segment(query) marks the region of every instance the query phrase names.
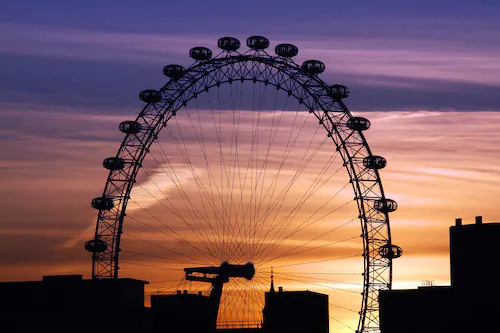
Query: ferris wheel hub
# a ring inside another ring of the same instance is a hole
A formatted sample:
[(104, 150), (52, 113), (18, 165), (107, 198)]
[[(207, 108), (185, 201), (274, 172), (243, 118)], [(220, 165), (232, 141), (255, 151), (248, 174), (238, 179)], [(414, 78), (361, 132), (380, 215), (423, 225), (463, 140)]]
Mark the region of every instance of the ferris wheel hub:
[(229, 281), (229, 278), (244, 278), (251, 281), (255, 274), (255, 267), (253, 263), (249, 262), (245, 264), (231, 264), (226, 261), (219, 266), (214, 266), (190, 268), (184, 268), (186, 275), (186, 280), (191, 281), (195, 281), (215, 283), (216, 281), (227, 282)]

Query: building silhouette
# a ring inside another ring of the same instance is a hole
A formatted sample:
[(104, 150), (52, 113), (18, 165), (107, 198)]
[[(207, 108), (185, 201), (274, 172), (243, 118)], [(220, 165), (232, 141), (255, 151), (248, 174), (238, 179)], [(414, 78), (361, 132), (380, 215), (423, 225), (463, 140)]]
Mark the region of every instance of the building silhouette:
[(265, 293), (265, 303), (263, 311), (263, 331), (267, 333), (329, 333), (329, 308), (328, 295), (309, 291), (283, 291), (283, 287), (279, 287), (278, 292), (275, 291), (273, 277), (271, 274), (271, 284), (270, 291)]
[(329, 327), (328, 300), (328, 295), (309, 291), (285, 291), (280, 287), (277, 292), (265, 292), (265, 306), (263, 310), (263, 315), (264, 319), (263, 328), (263, 332), (282, 333), (329, 333)]
[(83, 280), (82, 275), (63, 275), (61, 276), (44, 276), (42, 281), (10, 282), (0, 283), (0, 331), (12, 333), (27, 333), (40, 332), (63, 333), (88, 332), (97, 330), (111, 332), (142, 332), (146, 326), (144, 324), (144, 286), (148, 282), (132, 279)]
[(283, 291), (282, 286), (275, 292), (273, 277), (271, 277), (271, 284), (270, 291), (265, 293), (265, 303), (263, 311), (263, 322), (260, 328), (252, 327), (246, 327), (245, 323), (237, 324), (230, 328), (216, 328), (216, 324), (213, 320), (213, 314), (218, 304), (209, 296), (199, 294), (189, 294), (185, 289), (182, 293), (179, 289), (175, 295), (151, 295), (151, 312), (152, 332), (164, 332), (168, 331), (175, 332), (189, 332), (248, 333), (254, 332), (269, 333), (329, 333), (328, 295), (309, 291)]
[(174, 332), (215, 332), (216, 327), (212, 317), (212, 310), (215, 305), (212, 301), (209, 296), (205, 296), (200, 293), (196, 294), (189, 294), (185, 289), (182, 293), (179, 289), (176, 294), (166, 295), (151, 295), (151, 306), (150, 313), (153, 332), (165, 332), (169, 331)]
[(422, 286), (412, 290), (388, 290), (380, 292), (380, 320), (382, 333), (439, 333), (500, 332), (500, 328), (495, 319), (500, 311), (498, 280), (500, 269), (498, 262), (498, 244), (500, 244), (500, 223), (492, 223), (482, 224), (482, 216), (477, 216), (474, 224), (462, 225), (462, 219), (456, 219), (456, 224), (450, 228), (450, 264), (451, 286)]
[(282, 286), (275, 292), (272, 278), (270, 291), (265, 293), (265, 305), (263, 311), (263, 321), (259, 328), (240, 325), (217, 330), (213, 312), (219, 307), (212, 297), (198, 294), (189, 294), (186, 290), (170, 295), (151, 295), (151, 308), (144, 307), (144, 285), (149, 282), (132, 279), (117, 279), (87, 280), (81, 275), (60, 275), (58, 276), (44, 276), (41, 281), (7, 282), (0, 283), (0, 332), (19, 333), (47, 332), (56, 333), (87, 333), (93, 331), (100, 331), (126, 333), (162, 333), (166, 332), (203, 333), (251, 333), (255, 332), (268, 333), (328, 333), (329, 320), (328, 307), (328, 295), (307, 291), (283, 291)]

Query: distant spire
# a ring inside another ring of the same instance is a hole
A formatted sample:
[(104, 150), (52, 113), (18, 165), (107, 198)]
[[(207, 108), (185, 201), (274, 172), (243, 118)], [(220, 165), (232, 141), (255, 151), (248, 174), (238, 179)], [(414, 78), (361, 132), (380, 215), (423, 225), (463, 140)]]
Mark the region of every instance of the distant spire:
[(271, 283), (270, 292), (273, 293), (275, 292), (274, 285), (273, 277), (274, 279), (273, 272), (273, 267), (271, 267)]

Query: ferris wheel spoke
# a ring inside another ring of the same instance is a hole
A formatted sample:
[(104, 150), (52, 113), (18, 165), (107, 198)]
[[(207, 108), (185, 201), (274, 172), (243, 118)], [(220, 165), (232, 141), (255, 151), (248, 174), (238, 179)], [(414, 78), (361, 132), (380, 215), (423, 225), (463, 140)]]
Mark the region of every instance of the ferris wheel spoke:
[[(240, 253), (240, 257), (248, 256), (248, 250), (251, 234), (254, 229), (254, 216), (256, 208), (256, 198), (257, 194), (256, 189), (258, 182), (256, 173), (257, 167), (253, 163), (258, 161), (259, 133), (261, 113), (260, 108), (256, 108), (255, 104), (257, 104), (254, 96), (253, 100), (252, 125), (252, 132), (251, 147), (246, 170), (245, 173), (245, 180), (248, 180), (248, 175), (249, 173), (250, 196), (245, 210), (243, 214), (243, 224), (246, 226), (243, 234), (238, 237), (242, 239), (241, 243), (242, 245)], [(254, 89), (254, 94), (255, 96), (255, 87)]]
[[(215, 185), (220, 204), (224, 212), (220, 214), (223, 217), (219, 219), (218, 227), (222, 228), (222, 243), (224, 248), (228, 242), (234, 242), (236, 238), (235, 236), (234, 225), (231, 221), (231, 214), (230, 212), (233, 208), (233, 204), (229, 204), (229, 214), (227, 206), (229, 191), (226, 191), (226, 200), (221, 194), (215, 178), (212, 173), (210, 164), (207, 164), (207, 168), (212, 178), (210, 181)], [(210, 106), (210, 112), (219, 150), (219, 154), (220, 162), (218, 163), (219, 167), (220, 181), (221, 182), (220, 187), (224, 187), (224, 178), (226, 179), (226, 183), (229, 184), (230, 174), (230, 170), (225, 166), (229, 163), (224, 158), (222, 142), (222, 128), (220, 112), (218, 114), (216, 119), (211, 100), (210, 95), (208, 95), (209, 97), (208, 101)], [(219, 99), (219, 89), (217, 89), (218, 101)], [(232, 153), (228, 159), (231, 160)], [(231, 89), (231, 96), (232, 94), (232, 87)], [(232, 150), (232, 143), (231, 148)]]
[[(216, 231), (209, 220), (206, 216), (208, 213), (205, 205), (205, 201), (212, 208), (213, 216), (220, 221), (221, 217), (213, 203), (214, 199), (212, 195), (210, 195), (200, 179), (197, 173), (192, 166), (188, 156), (183, 155), (183, 159), (194, 178), (196, 186), (198, 190), (201, 203), (205, 214), (201, 213), (197, 207), (192, 202), (183, 187), (180, 181), (175, 182), (178, 191), (184, 203), (185, 207), (193, 218), (193, 221), (197, 221), (197, 223), (203, 225), (203, 223), (199, 220), (202, 219), (206, 223), (213, 232), (210, 241), (214, 248), (221, 250), (217, 245), (217, 240), (213, 237), (217, 236), (220, 242), (221, 238), (218, 228), (218, 224), (215, 224), (216, 228)], [(171, 137), (176, 135), (169, 130)], [(184, 149), (178, 147), (179, 152)], [(211, 194), (214, 191), (210, 191)], [(173, 171), (174, 175), (175, 171)]]
[[(162, 163), (151, 153), (152, 157), (163, 172), (170, 180), (177, 190), (181, 197), (187, 210), (190, 215), (192, 220), (196, 225), (196, 229), (199, 234), (206, 234), (203, 224), (200, 220), (199, 216), (204, 214), (199, 213), (194, 205), (190, 200), (183, 187), (182, 182), (177, 175), (174, 167), (166, 156), (165, 152), (159, 143), (156, 144), (160, 147), (160, 155), (164, 163)], [(168, 202), (170, 206), (168, 207), (164, 206), (172, 212), (175, 211), (175, 215), (183, 221), (187, 226), (192, 227), (182, 215), (164, 192), (156, 183), (153, 177), (148, 175), (151, 180), (164, 196), (164, 200)], [(203, 204), (203, 208), (206, 214), (206, 209)]]
[(249, 303), (249, 298), (251, 295), (251, 288), (250, 283), (245, 283), (246, 281), (242, 283), (243, 285), (239, 292), (239, 299), (240, 297), (238, 313), (237, 317), (241, 319), (244, 323), (248, 323), (249, 321), (249, 315), (251, 315), (252, 309), (248, 309), (247, 303), (248, 305)]
[[(248, 154), (248, 158), (244, 161), (244, 166), (243, 183), (240, 187), (240, 202), (239, 206), (242, 210), (241, 223), (242, 228), (239, 228), (237, 235), (236, 234), (237, 239), (241, 239), (247, 235), (249, 228), (249, 221), (248, 214), (249, 210), (251, 213), (252, 203), (252, 196), (254, 195), (252, 185), (252, 175), (253, 177), (252, 168), (252, 161), (254, 152), (255, 138), (255, 113), (257, 112), (252, 112), (252, 118), (251, 122), (252, 126), (251, 134), (252, 134), (250, 142), (251, 146)], [(251, 189), (250, 196), (247, 203), (243, 201), (244, 192), (247, 188), (247, 181)], [(256, 85), (254, 84), (253, 86), (252, 111), (256, 111), (255, 108), (255, 95)], [(245, 246), (244, 241), (242, 241), (238, 246), (238, 252), (242, 251), (241, 248)], [(240, 183), (241, 185), (241, 178)]]
[[(168, 202), (171, 206), (167, 206), (164, 201), (159, 199), (143, 186), (139, 185), (141, 189), (150, 195), (150, 197), (155, 199), (160, 205), (164, 207), (178, 217), (194, 234), (200, 242), (205, 248), (206, 251), (202, 251), (201, 249), (196, 248), (204, 254), (213, 256), (214, 255), (211, 251), (211, 247), (207, 246), (206, 241), (211, 242), (209, 238), (204, 233), (200, 231), (199, 227), (191, 225), (186, 219), (185, 220), (182, 216), (175, 208), (175, 207), (170, 201), (164, 192), (145, 169), (144, 172), (159, 192), (163, 195), (163, 199)], [(138, 207), (149, 214), (153, 219), (173, 233), (174, 233), (178, 240), (193, 247), (194, 245), (191, 244), (176, 232), (168, 225), (162, 221), (143, 206), (136, 201), (132, 200), (133, 203)], [(155, 228), (150, 225), (144, 222), (138, 220), (131, 217), (132, 219), (137, 221), (151, 228)], [(168, 236), (171, 236), (166, 234), (163, 232), (161, 232)]]
[[(290, 131), (288, 136), (286, 145), (283, 151), (282, 159), (277, 171), (274, 176), (270, 186), (264, 197), (271, 191), (271, 195), (269, 201), (268, 207), (274, 207), (275, 205), (271, 203), (274, 195), (280, 174), (287, 158), (297, 139), (300, 134), (300, 130), (296, 136), (291, 145), (290, 146), (290, 142), (293, 132), (294, 131)], [(294, 122), (293, 120), (292, 128), (294, 128), (298, 117), (299, 112), (298, 109), (295, 113)], [(276, 211), (279, 211), (279, 207)]]
[[(275, 257), (268, 259), (262, 262), (265, 263), (270, 262), (276, 259), (281, 258), (288, 256), (297, 254), (302, 252), (293, 252), (303, 247), (304, 246), (324, 237), (324, 236), (328, 235), (349, 224), (354, 221), (355, 221), (355, 219), (351, 219), (353, 220), (348, 221), (337, 227), (329, 230), (326, 232), (310, 240), (300, 244)], [(354, 239), (359, 238), (359, 236), (355, 236), (351, 238), (348, 239)]]
[[(227, 211), (227, 208), (225, 204), (224, 196), (219, 189), (211, 168), (210, 164), (207, 157), (207, 151), (204, 143), (205, 141), (203, 138), (203, 127), (201, 124), (201, 118), (198, 116), (201, 139), (196, 135), (204, 156), (207, 170), (209, 174), (209, 178), (210, 192), (213, 193), (212, 184), (214, 184), (216, 191), (216, 195), (219, 199), (221, 207), (221, 212), (219, 213), (220, 219), (220, 227), (222, 230), (222, 235), (223, 236), (219, 237), (223, 248), (225, 248), (225, 244), (227, 240), (227, 235), (230, 221), (230, 217)], [(216, 130), (218, 140), (220, 149), (221, 163), (225, 170), (225, 162), (222, 156), (222, 148), (221, 144), (220, 133)], [(198, 103), (196, 103), (197, 111), (200, 116), (199, 110)], [(217, 228), (219, 231), (219, 224), (217, 224)], [(221, 189), (223, 188), (223, 184), (221, 184)], [(214, 120), (213, 113), (212, 113), (212, 117)], [(222, 179), (222, 174), (220, 178)], [(227, 178), (227, 171), (226, 176)]]
[(255, 324), (259, 320), (257, 319), (260, 315), (252, 305), (261, 305), (263, 304), (262, 300), (257, 292), (256, 283), (258, 277), (254, 276), (252, 280), (248, 281), (244, 281), (244, 288), (241, 292), (242, 301), (240, 307), (241, 315), (247, 324), (251, 323)]
[[(209, 190), (211, 201), (211, 206), (215, 215), (218, 216), (218, 221), (221, 223), (216, 223), (216, 232), (221, 243), (222, 248), (224, 248), (226, 237), (225, 238), (227, 226), (226, 223), (228, 215), (224, 203), (223, 196), (220, 190), (217, 186), (217, 183), (213, 174), (207, 155), (207, 151), (205, 146), (205, 142), (203, 134), (203, 128), (201, 125), (201, 121), (198, 104), (196, 101), (198, 120), (198, 125), (200, 134), (198, 134), (196, 129), (194, 123), (193, 119), (190, 114), (190, 112), (186, 107), (186, 113), (188, 116), (201, 151), (204, 158), (209, 180)], [(221, 203), (222, 211), (217, 211), (215, 202), (217, 197)], [(206, 189), (201, 180), (200, 179), (201, 188)], [(222, 236), (220, 235), (220, 231), (219, 226), (222, 230)], [(212, 227), (212, 232), (215, 232), (215, 231)], [(215, 194), (213, 189), (215, 186)]]
[[(265, 254), (261, 254), (260, 258), (265, 258), (272, 254), (273, 251), (277, 249), (280, 245), (292, 236), (322, 220), (328, 216), (340, 210), (345, 207), (351, 203), (351, 201), (349, 201), (339, 206), (338, 206), (331, 211), (311, 221), (310, 222), (311, 217), (306, 219), (298, 226), (288, 234), (285, 236), (283, 236), (279, 241), (275, 240), (280, 238), (273, 238), (273, 242), (269, 242), (264, 249)], [(352, 222), (356, 220), (356, 218), (348, 221), (342, 224), (338, 227), (331, 229), (331, 233), (332, 232), (336, 231)]]
[(279, 268), (286, 267), (299, 266), (313, 264), (332, 261), (340, 260), (349, 259), (363, 256), (359, 254), (355, 254), (353, 255), (338, 257), (336, 257), (325, 259), (311, 261), (296, 263), (270, 266), (266, 266), (260, 267), (264, 264), (256, 265), (256, 268), (263, 269)]
[[(169, 226), (163, 222), (159, 219), (147, 209), (142, 206), (133, 200), (130, 200), (135, 204), (150, 215), (153, 219), (173, 233), (175, 237), (170, 234), (164, 233), (166, 232), (136, 218), (131, 217), (131, 219), (139, 223), (157, 231), (171, 238), (173, 238), (185, 244), (194, 249), (199, 253), (203, 255), (205, 258), (210, 259), (213, 255), (208, 251), (206, 252), (196, 246), (191, 242), (187, 240)], [(134, 237), (140, 239), (139, 237), (128, 234), (129, 236)], [(201, 239), (199, 239), (202, 245), (205, 245)]]
[[(233, 147), (235, 139), (235, 113), (233, 110), (232, 115), (232, 119), (230, 147), (229, 155), (227, 164), (231, 167), (226, 168), (226, 162), (224, 158), (224, 154), (222, 152), (222, 142), (221, 138), (222, 134), (222, 128), (220, 120), (220, 112), (219, 115), (219, 132), (216, 131), (218, 139), (220, 157), (223, 161), (224, 171), (227, 186), (226, 189), (225, 203), (227, 204), (229, 211), (227, 215), (227, 227), (225, 224), (224, 232), (225, 236), (224, 238), (225, 242), (234, 242), (236, 238), (236, 234), (234, 229), (237, 224), (237, 221), (232, 221), (233, 217), (232, 212), (234, 208), (234, 202), (232, 201), (233, 187), (230, 181), (231, 177), (231, 168), (233, 156)], [(230, 99), (232, 108), (234, 111), (236, 102), (233, 93), (233, 86), (230, 84)], [(219, 105), (220, 107), (220, 89), (217, 89)], [(213, 115), (214, 111), (211, 106), (212, 118), (215, 124), (215, 119)], [(233, 172), (233, 180), (234, 178), (234, 170)]]
[[(240, 193), (242, 193), (241, 180), (241, 171), (239, 168), (239, 158), (240, 156), (238, 146), (241, 133), (240, 134), (242, 97), (243, 88), (240, 84), (239, 95), (233, 93), (233, 84), (230, 84), (231, 104), (230, 108), (233, 108), (232, 117), (232, 130), (230, 150), (229, 161), (229, 168), (226, 168), (226, 163), (224, 166), (228, 188), (227, 193), (231, 197), (229, 205), (231, 214), (234, 210), (236, 213), (234, 219), (233, 227), (230, 231), (232, 244), (235, 244), (232, 251), (236, 260), (240, 260), (242, 249), (244, 242), (240, 242), (241, 237), (246, 231), (246, 224), (239, 221), (239, 205), (241, 201), (238, 204), (238, 208), (235, 207), (234, 195), (236, 174), (234, 166), (238, 164), (238, 176), (240, 187), (239, 186)], [(237, 122), (235, 123), (236, 118), (234, 114), (238, 114)], [(234, 159), (233, 156), (233, 144), (235, 145), (234, 150)], [(236, 110), (236, 104), (238, 104), (238, 108)], [(231, 175), (231, 169), (233, 169), (232, 174), (232, 178)]]
[[(257, 164), (259, 160), (258, 151), (258, 143), (257, 146), (257, 158), (254, 158), (255, 162), (255, 167), (251, 166), (255, 171), (255, 175), (252, 176), (256, 181), (251, 180), (251, 184), (253, 182), (251, 199), (250, 199), (253, 204), (248, 206), (253, 209), (253, 214), (250, 212), (249, 222), (250, 226), (249, 231), (246, 235), (245, 241), (248, 245), (246, 250), (247, 252), (247, 256), (251, 257), (250, 251), (252, 250), (256, 241), (255, 234), (259, 220), (258, 220), (261, 204), (265, 195), (263, 195), (264, 191), (257, 191), (260, 182), (262, 190), (265, 182), (265, 177), (262, 176), (266, 174), (271, 148), (273, 147), (274, 141), (279, 132), (278, 133), (279, 126), (274, 127), (276, 115), (276, 108), (277, 93), (276, 93), (274, 110), (272, 113), (272, 119), (269, 137), (269, 141), (268, 142), (264, 160), (260, 169)], [(257, 132), (257, 140), (258, 142), (258, 137), (260, 126), (260, 119), (262, 106), (260, 106), (258, 112), (258, 120), (253, 133)], [(278, 123), (282, 119), (283, 111), (281, 111)], [(255, 138), (252, 141), (252, 148), (255, 144)], [(260, 104), (262, 105), (263, 101), (261, 100)], [(249, 245), (252, 240), (253, 244)], [(288, 103), (288, 98), (285, 103)], [(252, 138), (256, 137), (254, 134)]]
[[(275, 214), (273, 220), (271, 224), (270, 231), (271, 231), (276, 227), (272, 228), (277, 215), (277, 213), (281, 208), (281, 206), (285, 200), (290, 190), (295, 182), (306, 168), (308, 163), (311, 161), (315, 154), (309, 158), (306, 164), (303, 164), (304, 158), (301, 162), (293, 178), (289, 182), (285, 188), (285, 190), (280, 193), (275, 201), (267, 211), (271, 214), (277, 204), (278, 206), (276, 210), (275, 209)], [(292, 212), (297, 210), (297, 207), (300, 207), (303, 202), (302, 198), (299, 203), (295, 207)], [(275, 226), (280, 225), (280, 231), (283, 227), (283, 224), (281, 224), (282, 220)], [(285, 216), (285, 219), (290, 218), (291, 215), (289, 214)], [(264, 222), (268, 215), (266, 214), (263, 219)], [(308, 147), (308, 151), (309, 149), (311, 147)]]
[[(310, 277), (309, 276), (313, 277), (318, 275), (321, 276), (325, 275), (332, 276), (353, 276), (362, 277), (363, 275), (362, 273), (342, 272), (329, 271), (327, 272), (317, 272), (309, 271), (309, 270), (306, 272), (298, 272), (280, 271), (281, 274), (293, 274), (298, 276), (303, 275)], [(260, 268), (261, 274), (267, 273), (265, 274), (271, 275), (272, 272), (274, 275), (274, 266), (273, 269), (265, 270), (266, 269), (261, 269)]]
[(278, 277), (276, 278), (281, 278), (286, 277), (293, 278), (299, 280), (303, 282), (312, 282), (327, 283), (331, 283), (340, 284), (348, 286), (355, 286), (362, 287), (363, 285), (362, 280), (360, 277), (359, 282), (348, 282), (340, 280), (334, 280), (322, 278), (307, 277), (303, 275), (286, 273), (282, 273), (278, 271), (279, 272), (273, 272), (274, 276)]
[[(269, 232), (279, 226), (278, 230), (273, 233), (268, 243), (263, 242), (264, 237), (261, 237), (260, 247), (257, 250), (257, 257), (259, 258), (266, 257), (287, 239), (306, 228), (307, 228), (331, 214), (341, 209), (352, 201), (348, 201), (347, 203), (337, 207), (333, 210), (311, 221), (310, 221), (324, 206), (335, 198), (347, 185), (346, 185), (332, 196), (320, 207), (302, 222), (286, 236), (282, 237), (284, 232), (285, 232), (293, 219), (287, 216), (277, 223), (273, 227)], [(310, 197), (311, 193), (308, 197), (302, 199), (293, 209), (291, 213), (296, 213), (292, 216), (295, 217), (298, 212), (297, 206), (300, 205), (300, 208)]]
[(256, 280), (258, 279), (256, 275), (251, 281), (245, 281), (245, 287), (241, 294), (242, 298), (241, 306), (240, 307), (241, 315), (247, 324), (257, 324), (259, 320), (260, 315), (257, 310), (252, 307), (256, 305), (261, 308), (263, 305), (263, 300), (258, 292)]
[[(287, 235), (273, 245), (273, 247), (268, 249), (264, 248), (265, 254), (260, 257), (266, 258), (267, 257), (284, 242), (292, 236), (309, 227), (328, 216), (341, 209), (351, 202), (348, 202), (321, 216), (315, 219), (316, 220), (309, 221), (312, 216), (309, 217), (292, 231)], [(283, 254), (285, 254), (295, 250), (327, 235), (339, 230), (344, 227), (357, 220), (358, 219), (354, 218), (345, 222), (338, 226), (327, 231), (304, 243), (300, 244), (288, 251)], [(274, 259), (267, 259), (266, 262), (273, 260)]]
[(128, 267), (123, 269), (126, 270), (135, 270), (133, 269), (140, 270), (145, 270), (149, 269), (165, 271), (182, 271), (181, 269), (167, 268), (161, 266), (149, 264), (147, 264), (141, 261), (142, 262), (137, 262), (134, 260), (127, 259), (123, 259), (124, 263), (125, 261), (128, 265), (132, 265), (141, 266), (137, 268)]
[(251, 297), (249, 298), (253, 301), (247, 303), (257, 306), (258, 310), (254, 309), (251, 309), (251, 313), (253, 314), (253, 321), (256, 322), (262, 321), (261, 316), (261, 309), (263, 309), (265, 302), (265, 298), (264, 300), (265, 295), (266, 287), (269, 287), (264, 279), (260, 276), (256, 276), (255, 280), (250, 281), (252, 289)]
[[(269, 138), (269, 142), (267, 146), (268, 148), (266, 154), (264, 165), (259, 176), (259, 180), (263, 172), (265, 176), (267, 169), (267, 164), (269, 157), (270, 152), (275, 140), (278, 133), (278, 129), (282, 119), (285, 111), (282, 110), (276, 124), (276, 128), (273, 128), (275, 122), (276, 106), (275, 104), (275, 109), (273, 115), (270, 132)], [(259, 202), (260, 202), (258, 210), (260, 211), (260, 207), (269, 193), (269, 191), (271, 188), (275, 189), (277, 182), (273, 181), (264, 195), (262, 195), (264, 191), (264, 181), (261, 182), (261, 192), (261, 196)], [(264, 218), (260, 218), (261, 224), (258, 219), (256, 222), (256, 229), (262, 228), (263, 224), (265, 221), (265, 214)], [(256, 243), (259, 243), (259, 239), (256, 239), (256, 237), (252, 237), (254, 238), (254, 242), (251, 249), (254, 248)], [(286, 105), (288, 104), (288, 97), (287, 97), (284, 108), (282, 109), (286, 109)], [(274, 182), (274, 188), (272, 185)]]
[(354, 290), (339, 288), (327, 285), (321, 284), (314, 282), (301, 280), (299, 279), (282, 276), (279, 278), (286, 280), (297, 282), (304, 284), (312, 285), (321, 287), (322, 288), (332, 289), (334, 290), (346, 292), (346, 293), (359, 294), (359, 292)]
[[(264, 181), (261, 181), (262, 173), (266, 171), (268, 160), (270, 149), (271, 151), (272, 142), (276, 136), (277, 131), (273, 131), (273, 128), (276, 110), (274, 109), (272, 122), (271, 126), (271, 130), (270, 130), (273, 134), (269, 136), (269, 143), (267, 146), (267, 150), (263, 165), (259, 174), (256, 178), (254, 190), (256, 193), (256, 189), (260, 181), (262, 189), (264, 185)], [(244, 255), (247, 257), (251, 257), (250, 253), (251, 249), (255, 246), (256, 238), (254, 237), (257, 223), (258, 223), (257, 219), (254, 217), (250, 220), (255, 220), (253, 227), (250, 228), (250, 232), (246, 232), (246, 237), (244, 238), (243, 243), (246, 243), (250, 241), (254, 241), (253, 242), (252, 246), (248, 246)], [(254, 215), (257, 215), (260, 208), (260, 204), (256, 210), (258, 212)], [(259, 201), (262, 202), (262, 195)], [(263, 191), (261, 189), (261, 194)]]
[[(130, 233), (123, 232), (123, 234), (134, 239), (148, 244), (164, 250), (170, 253), (185, 257), (190, 259), (194, 262), (199, 262), (200, 260), (188, 255), (182, 253), (171, 249), (153, 242), (146, 240), (140, 237), (129, 234)], [(205, 264), (209, 263), (206, 261), (200, 261), (205, 263)], [(198, 250), (195, 246), (194, 249)]]
[[(259, 243), (260, 240), (262, 240), (262, 232), (263, 232), (266, 219), (269, 214), (267, 214), (273, 210), (268, 209), (263, 215), (263, 216), (259, 218), (260, 222), (257, 227), (258, 237), (256, 234), (254, 235), (259, 241), (255, 242), (258, 243)], [(291, 188), (293, 184), (290, 184), (289, 188)], [(283, 200), (285, 197), (286, 196), (283, 196)], [(272, 231), (273, 228), (269, 229)], [(282, 200), (281, 202), (283, 202)], [(280, 222), (282, 222), (281, 220)]]
[[(181, 260), (178, 258), (172, 258), (154, 254), (150, 254), (141, 252), (125, 250), (122, 250), (123, 253), (126, 253), (131, 255), (152, 258), (156, 260), (140, 259), (144, 261), (159, 262), (161, 262), (167, 264), (181, 264), (198, 265), (202, 265), (207, 264), (206, 262), (198, 261)], [(129, 258), (123, 259), (127, 261), (135, 260), (136, 259)], [(173, 269), (176, 270), (182, 271), (182, 269)]]
[(353, 236), (351, 237), (340, 240), (308, 248), (300, 251), (292, 252), (294, 250), (298, 248), (303, 246), (304, 244), (298, 246), (294, 249), (288, 251), (273, 258), (262, 261), (262, 264), (267, 264), (265, 263), (271, 262), (277, 259), (281, 259), (287, 257), (293, 256), (307, 252), (316, 250), (335, 245), (361, 238), (358, 236)]
[(224, 322), (229, 320), (225, 319), (227, 317), (231, 318), (234, 314), (233, 312), (235, 308), (234, 304), (235, 305), (237, 301), (236, 297), (231, 297), (234, 296), (234, 289), (239, 288), (243, 281), (239, 280), (235, 280), (235, 281), (231, 290), (229, 290), (223, 295), (223, 299), (221, 300), (221, 304), (224, 304), (222, 311), (219, 311), (219, 315), (218, 322)]
[[(241, 170), (233, 168), (235, 165), (239, 165), (239, 160), (240, 156), (238, 147), (241, 134), (240, 129), (242, 111), (241, 110), (241, 98), (242, 88), (240, 88), (240, 99), (238, 99), (237, 94), (233, 94), (233, 84), (230, 85), (231, 91), (231, 108), (233, 109), (232, 116), (232, 130), (229, 160), (228, 164), (224, 164), (224, 170), (226, 175), (227, 187), (227, 194), (230, 199), (228, 199), (227, 203), (230, 208), (230, 216), (229, 220), (233, 220), (230, 230), (230, 237), (231, 235), (230, 245), (232, 254), (231, 258), (236, 261), (240, 259), (242, 250), (245, 244), (241, 240), (241, 235), (246, 233), (247, 226), (244, 222), (239, 220), (239, 206), (242, 201), (235, 201), (234, 196), (235, 190), (238, 190), (235, 184), (236, 176), (236, 170), (238, 173), (239, 185), (239, 189), (241, 192)], [(239, 114), (236, 121), (235, 113)], [(238, 108), (236, 111), (236, 104), (238, 104)], [(234, 158), (232, 153), (234, 149)]]
[[(214, 213), (215, 217), (219, 217), (214, 207), (209, 203), (214, 202), (213, 191), (207, 191), (200, 178), (195, 168), (194, 170), (193, 164), (189, 157), (188, 149), (184, 140), (182, 133), (181, 127), (176, 120), (177, 130), (179, 132), (180, 140), (177, 137), (173, 131), (171, 127), (167, 127), (167, 132), (169, 133), (170, 137), (175, 144), (177, 149), (181, 156), (185, 166), (186, 166), (191, 173), (195, 181), (200, 199), (200, 201), (203, 205), (203, 208), (206, 214), (207, 213), (206, 209), (204, 205), (206, 201), (211, 207)], [(182, 183), (179, 182), (179, 186), (178, 190), (188, 201), (190, 205), (196, 212), (203, 217), (203, 214), (201, 214), (193, 203), (189, 200), (189, 196), (186, 195), (186, 191), (182, 188)], [(175, 170), (172, 174), (176, 175)], [(163, 153), (164, 151), (162, 147)]]
[[(243, 193), (241, 182), (240, 153), (239, 148), (241, 118), (241, 114), (243, 85), (241, 84), (238, 101), (234, 102), (234, 111), (232, 115), (234, 136), (231, 136), (232, 143), (234, 142), (234, 156), (232, 162), (232, 166), (233, 172), (230, 186), (229, 187), (231, 195), (231, 203), (230, 205), (232, 213), (234, 210), (234, 222), (232, 232), (233, 240), (237, 240), (243, 229), (239, 214), (240, 212), (240, 201), (235, 200), (235, 194), (239, 194), (241, 200)], [(239, 241), (234, 250), (234, 251), (239, 253), (241, 246)], [(236, 177), (236, 173), (238, 176), (238, 188), (235, 183)], [(235, 106), (236, 102), (238, 105), (237, 111)], [(233, 143), (230, 148), (233, 149)], [(237, 114), (237, 120), (235, 115), (235, 114)], [(232, 95), (232, 88), (231, 93)]]
[[(276, 88), (276, 93), (274, 101), (274, 109), (272, 112), (272, 118), (270, 126), (270, 133), (268, 141), (267, 148), (263, 165), (260, 171), (258, 179), (263, 179), (260, 183), (260, 190), (259, 205), (257, 210), (259, 213), (262, 205), (263, 205), (265, 198), (264, 191), (264, 187), (267, 174), (267, 170), (270, 153), (278, 131), (284, 111), (281, 109), (280, 116), (277, 121), (275, 119), (277, 110), (278, 90)], [(254, 232), (252, 236), (253, 242), (252, 247), (248, 250), (250, 251), (255, 248), (259, 241), (259, 237), (257, 235), (257, 231), (260, 230), (260, 234), (262, 231), (263, 223), (262, 219), (257, 216), (255, 224)], [(288, 104), (288, 97), (283, 108), (286, 109), (286, 105)], [(274, 127), (276, 121), (276, 130)]]
[(359, 311), (357, 310), (345, 307), (341, 305), (332, 303), (329, 303), (329, 306), (332, 307), (336, 308), (337, 309), (341, 309), (351, 312), (356, 313)]
[[(262, 111), (267, 89), (261, 89), (263, 85), (259, 84), (258, 86), (259, 90), (257, 94), (260, 98), (256, 100), (257, 108), (257, 112), (252, 112), (253, 115), (257, 114), (257, 120), (253, 122), (254, 126), (253, 137), (256, 138), (252, 140), (252, 151), (255, 151), (255, 158), (252, 159), (252, 171), (254, 170), (256, 174), (252, 174), (251, 180), (252, 188), (251, 202), (254, 201), (250, 206), (253, 211), (250, 211), (249, 224), (249, 231), (246, 236), (244, 243), (247, 244), (247, 254), (249, 250), (251, 239), (255, 239), (256, 224), (260, 206), (258, 204), (259, 194), (258, 189), (263, 167), (259, 168), (258, 164), (260, 159), (259, 152), (260, 143), (259, 145), (261, 125), (261, 119)], [(263, 163), (265, 164), (267, 160), (265, 159)]]
[(350, 326), (346, 324), (342, 321), (330, 315), (329, 314), (329, 318), (340, 324), (345, 327), (353, 331), (353, 332), (357, 332), (359, 331)]

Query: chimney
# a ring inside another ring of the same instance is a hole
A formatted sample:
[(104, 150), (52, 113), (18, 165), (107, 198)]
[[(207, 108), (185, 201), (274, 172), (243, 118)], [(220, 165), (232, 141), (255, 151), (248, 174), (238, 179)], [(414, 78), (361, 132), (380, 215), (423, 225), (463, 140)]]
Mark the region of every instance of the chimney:
[(283, 288), (281, 285), (279, 288), (279, 292), (283, 292)]
[(475, 220), (476, 225), (481, 225), (482, 223), (482, 216), (477, 216), (476, 215)]
[(177, 290), (177, 295), (180, 295), (181, 294), (181, 290)]
[(455, 223), (456, 221), (456, 226), (461, 226), (462, 224), (462, 218), (456, 218)]
[(183, 291), (184, 295), (187, 295), (189, 293), (187, 292), (189, 291), (185, 290)]

